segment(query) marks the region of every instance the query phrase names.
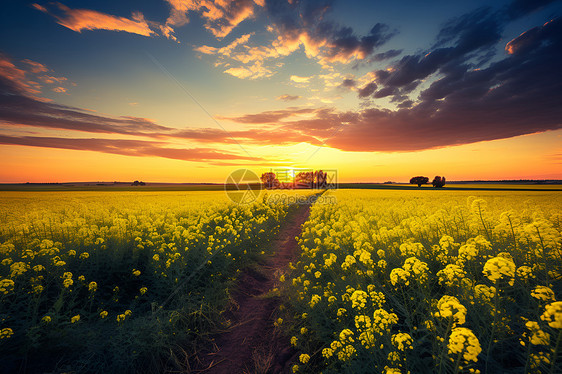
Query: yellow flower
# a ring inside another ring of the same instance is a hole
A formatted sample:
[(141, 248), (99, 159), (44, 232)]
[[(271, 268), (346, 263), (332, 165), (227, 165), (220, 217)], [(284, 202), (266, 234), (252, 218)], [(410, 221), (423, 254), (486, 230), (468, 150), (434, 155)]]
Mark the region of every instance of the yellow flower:
[(352, 302), (352, 308), (355, 308), (362, 309), (365, 307), (367, 299), (368, 294), (366, 292), (359, 290), (355, 290), (352, 294), (350, 298)]
[(304, 364), (308, 363), (310, 359), (310, 356), (307, 354), (301, 354), (299, 357), (299, 361)]
[(308, 331), (309, 330), (305, 327), (302, 327), (300, 330), (301, 335), (305, 335)]
[(479, 252), (478, 249), (474, 243), (469, 243), (467, 242), (466, 244), (461, 246), (459, 249), (459, 257), (463, 259), (469, 261), (477, 257)]
[(89, 283), (88, 287), (89, 291), (94, 292), (96, 291), (98, 286), (96, 282), (93, 281)]
[(10, 265), (10, 278), (14, 278), (20, 275), (21, 275), (27, 271), (29, 267), (30, 266), (23, 262), (15, 262)]
[(356, 349), (351, 345), (345, 345), (342, 350), (337, 353), (338, 359), (341, 361), (347, 361), (356, 354)]
[(428, 279), (428, 275), (429, 269), (428, 264), (424, 262), (415, 257), (411, 257), (406, 259), (402, 269), (414, 275), (414, 280), (421, 284), (425, 283)]
[(84, 253), (80, 254), (79, 258), (81, 259), (85, 259), (89, 258), (89, 253), (87, 252), (82, 252)]
[(327, 359), (328, 359), (333, 356), (334, 351), (330, 348), (324, 348), (322, 351), (322, 356)]
[(374, 331), (381, 335), (389, 332), (391, 325), (398, 323), (398, 316), (394, 313), (388, 313), (385, 309), (380, 308), (380, 309), (375, 310), (373, 314), (372, 325)]
[(509, 285), (514, 285), (515, 266), (514, 261), (508, 258), (498, 256), (488, 260), (484, 266), (483, 273), (489, 280), (495, 283), (499, 280), (503, 279), (508, 281)]
[(372, 329), (366, 329), (366, 330), (362, 332), (359, 336), (359, 340), (364, 347), (368, 349), (374, 347), (376, 340)]
[(159, 255), (157, 254), (156, 253), (153, 257), (154, 262), (155, 261), (159, 261), (160, 259)]
[(491, 302), (491, 301), (495, 296), (496, 292), (496, 288), (492, 286), (493, 287), (489, 287), (485, 285), (481, 284), (475, 286), (475, 291), (474, 293), (477, 298), (485, 302)]
[(13, 291), (14, 287), (15, 284), (13, 280), (9, 279), (3, 279), (1, 280), (0, 281), (0, 293), (4, 294), (8, 294), (9, 292)]
[(320, 271), (316, 271), (314, 275), (315, 275), (315, 278), (320, 278), (322, 274), (321, 273)]
[(531, 344), (536, 345), (550, 345), (550, 335), (542, 330), (537, 322), (533, 321), (528, 321), (526, 324), (527, 329), (531, 332), (531, 336), (530, 340)]
[(342, 344), (349, 343), (353, 343), (354, 341), (353, 337), (354, 333), (349, 329), (344, 329), (340, 332), (339, 337), (340, 341)]
[(311, 301), (309, 303), (310, 307), (313, 308), (314, 308), (314, 306), (320, 302), (321, 298), (319, 295), (314, 294), (313, 296), (312, 294)]
[(384, 367), (385, 372), (384, 370), (383, 374), (400, 374), (402, 373), (400, 369), (398, 368), (391, 368), (387, 366)]
[(558, 329), (562, 329), (562, 301), (558, 301), (549, 304), (545, 306), (545, 312), (540, 316), (541, 320), (547, 322), (550, 327)]
[(63, 284), (65, 288), (69, 288), (72, 284), (73, 286), (73, 280), (69, 278), (65, 279), (64, 278)]
[(79, 314), (77, 315), (72, 317), (71, 319), (71, 323), (75, 323), (79, 321), (80, 320), (80, 316)]
[(295, 336), (292, 336), (290, 340), (291, 345), (295, 347), (296, 347), (298, 340), (299, 339)]
[(518, 268), (517, 269), (516, 273), (519, 278), (523, 280), (527, 280), (530, 278), (534, 278), (531, 267), (525, 265)]
[(532, 292), (531, 290), (531, 295), (532, 297), (542, 301), (555, 301), (555, 295), (552, 289), (548, 287), (544, 286), (536, 286)]
[(13, 330), (10, 328), (4, 328), (0, 330), (0, 340), (10, 338), (13, 334)]
[[(401, 244), (399, 248), (402, 255), (405, 256), (420, 256), (420, 255), (424, 250), (424, 246), (420, 243), (414, 243), (409, 242)], [(384, 256), (379, 256), (382, 257)]]
[(467, 310), (459, 301), (456, 297), (445, 295), (439, 300), (437, 306), (439, 310), (435, 313), (435, 317), (447, 318), (451, 317), (453, 322), (453, 326), (460, 324), (464, 324)]
[(297, 373), (299, 370), (299, 366), (300, 365), (296, 364), (292, 366), (292, 371), (293, 373)]
[(47, 315), (43, 317), (42, 317), (41, 321), (47, 324), (51, 322), (52, 320), (53, 319), (49, 316)]
[(366, 315), (357, 315), (359, 316), (355, 316), (355, 325), (358, 330), (363, 330), (368, 329), (372, 326), (370, 317)]
[[(141, 271), (136, 269), (133, 269), (133, 270), (132, 274), (137, 277), (141, 275)], [(157, 259), (154, 260), (158, 261)]]
[(459, 286), (461, 281), (466, 277), (466, 273), (460, 266), (453, 264), (448, 264), (444, 269), (440, 270), (437, 274), (439, 278), (439, 284), (451, 287), (455, 286)]
[(147, 287), (141, 287), (140, 290), (139, 289), (141, 295), (144, 295), (147, 291)]
[(107, 317), (108, 316), (108, 312), (104, 310), (100, 312), (100, 317), (103, 319)]
[(37, 265), (33, 267), (33, 270), (36, 272), (44, 271), (45, 269), (46, 268), (42, 265)]
[(393, 286), (395, 286), (398, 284), (404, 284), (405, 286), (409, 285), (409, 281), (408, 279), (410, 276), (410, 272), (407, 271), (401, 268), (396, 268), (391, 271), (390, 276), (390, 280)]
[(465, 362), (473, 361), (477, 362), (477, 357), (482, 350), (478, 339), (470, 329), (462, 327), (457, 327), (452, 330), (447, 346), (449, 354), (461, 354)]
[(551, 364), (550, 363), (550, 357), (549, 353), (541, 352), (540, 352), (536, 354), (532, 353), (529, 356), (530, 366), (532, 369), (536, 369), (540, 367), (543, 363), (547, 365)]
[(412, 345), (413, 343), (413, 339), (409, 334), (405, 333), (399, 333), (392, 335), (391, 341), (394, 346), (399, 350), (401, 351), (405, 351), (407, 349), (413, 349)]

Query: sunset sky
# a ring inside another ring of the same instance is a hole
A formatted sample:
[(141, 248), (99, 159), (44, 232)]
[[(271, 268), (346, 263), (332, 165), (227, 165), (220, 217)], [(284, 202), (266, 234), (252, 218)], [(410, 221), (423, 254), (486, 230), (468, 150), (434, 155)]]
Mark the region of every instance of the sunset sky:
[(224, 182), (231, 171), (246, 167), (258, 173), (281, 167), (324, 169), (337, 169), (340, 182), (408, 181), (413, 175), (445, 175), (448, 180), (495, 179), (562, 179), (562, 1), (535, 0), (495, 1), (390, 1), (236, 0), (66, 1), (59, 2), (7, 0), (0, 15), (0, 183), (93, 181)]

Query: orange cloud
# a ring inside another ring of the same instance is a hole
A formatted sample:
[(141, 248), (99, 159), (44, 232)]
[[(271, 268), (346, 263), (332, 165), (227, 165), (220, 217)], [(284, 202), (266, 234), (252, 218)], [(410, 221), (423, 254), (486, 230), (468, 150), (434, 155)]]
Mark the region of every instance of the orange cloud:
[(48, 68), (44, 65), (40, 63), (27, 59), (21, 61), (31, 67), (30, 70), (32, 73), (36, 73), (47, 72), (48, 70)]
[(25, 71), (17, 67), (6, 57), (0, 54), (0, 80), (3, 80), (5, 85), (6, 85), (15, 91), (20, 92), (24, 95), (30, 97), (34, 97), (41, 92), (41, 86), (37, 83), (28, 79)]
[(170, 14), (165, 24), (169, 26), (182, 26), (189, 22), (188, 14), (191, 12), (201, 12), (201, 17), (206, 20), (205, 27), (208, 30), (217, 38), (222, 38), (226, 36), (239, 24), (246, 19), (254, 16), (254, 4), (261, 6), (265, 5), (263, 0), (254, 2), (250, 0), (166, 0), (171, 7)]
[(243, 79), (247, 78), (252, 80), (255, 79), (272, 76), (275, 73), (268, 68), (264, 67), (261, 62), (257, 62), (252, 65), (249, 65), (242, 67), (229, 68), (223, 72), (238, 78)]
[(60, 3), (56, 3), (59, 9), (64, 12), (64, 17), (54, 14), (44, 7), (37, 4), (32, 5), (37, 9), (51, 15), (57, 19), (57, 23), (74, 31), (79, 32), (83, 30), (94, 30), (99, 29), (115, 31), (122, 31), (145, 36), (150, 36), (156, 34), (149, 26), (142, 13), (138, 12), (134, 12), (131, 19), (125, 17), (121, 17), (105, 14), (94, 10), (82, 9), (72, 9)]

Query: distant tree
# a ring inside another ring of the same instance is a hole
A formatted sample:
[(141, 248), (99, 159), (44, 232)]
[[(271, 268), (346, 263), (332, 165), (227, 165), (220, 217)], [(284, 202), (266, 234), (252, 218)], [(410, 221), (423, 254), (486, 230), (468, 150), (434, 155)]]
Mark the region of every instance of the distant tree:
[(419, 188), (423, 184), (425, 184), (429, 182), (429, 178), (427, 177), (421, 176), (417, 176), (410, 179), (410, 181), (411, 184), (417, 184)]
[(444, 186), (446, 181), (445, 177), (443, 176), (444, 177), (439, 176), (435, 176), (435, 177), (432, 182), (433, 187), (439, 188)]
[(261, 181), (267, 189), (279, 188), (280, 187), (280, 183), (275, 173), (271, 172), (266, 172), (268, 173), (263, 173), (261, 177), (260, 178)]

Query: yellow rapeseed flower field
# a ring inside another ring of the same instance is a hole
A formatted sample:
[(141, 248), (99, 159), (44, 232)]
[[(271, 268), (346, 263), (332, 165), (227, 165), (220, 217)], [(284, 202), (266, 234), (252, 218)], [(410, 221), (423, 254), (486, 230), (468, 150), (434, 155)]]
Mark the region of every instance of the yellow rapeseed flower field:
[[(279, 195), (274, 202), (261, 199), (246, 205), (233, 205), (223, 191), (211, 192), (49, 192), (3, 192), (0, 198), (0, 357), (3, 372), (16, 372), (23, 364), (32, 372), (56, 371), (61, 367), (70, 372), (160, 372), (168, 359), (181, 360), (174, 355), (188, 351), (193, 353), (209, 333), (221, 327), (221, 314), (230, 298), (229, 289), (242, 268), (259, 257), (291, 207)], [(292, 195), (291, 191), (284, 191), (283, 196)]]
[[(292, 270), (283, 275), (282, 292), (286, 299), (285, 325), (293, 345), (300, 351), (298, 372), (307, 373), (550, 373), (559, 372), (562, 346), (562, 286), (562, 194), (555, 192), (495, 192), (431, 190), (419, 191), (340, 190), (327, 193), (337, 197), (337, 204), (315, 204), (298, 240), (303, 252)], [(306, 335), (299, 333), (305, 327)]]

